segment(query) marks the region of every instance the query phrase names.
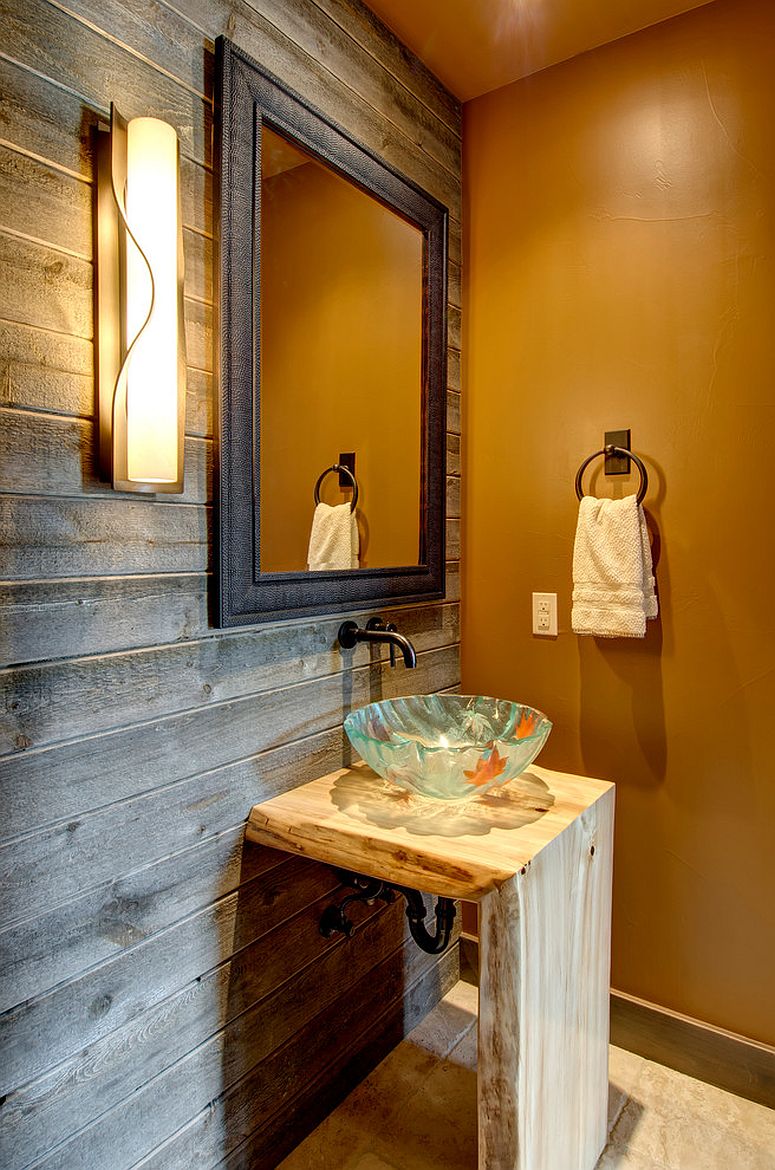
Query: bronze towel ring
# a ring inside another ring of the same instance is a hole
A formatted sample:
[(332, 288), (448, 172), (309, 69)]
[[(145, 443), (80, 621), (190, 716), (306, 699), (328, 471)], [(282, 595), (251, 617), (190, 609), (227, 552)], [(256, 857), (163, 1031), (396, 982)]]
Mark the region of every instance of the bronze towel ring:
[(611, 455), (624, 456), (634, 461), (639, 471), (641, 481), (636, 498), (638, 505), (642, 504), (648, 490), (648, 475), (646, 467), (640, 458), (629, 449), (608, 445), (589, 456), (581, 465), (576, 475), (575, 482), (575, 491), (579, 500), (585, 498), (582, 483), (583, 474), (589, 464), (598, 457), (603, 455), (607, 456)]
[(323, 481), (326, 476), (332, 473), (344, 473), (351, 481), (354, 494), (350, 504), (351, 512), (354, 512), (357, 506), (359, 491), (357, 480), (350, 468), (342, 464), (336, 463), (323, 471), (318, 478), (314, 490), (314, 499), (316, 505), (320, 503), (320, 488)]

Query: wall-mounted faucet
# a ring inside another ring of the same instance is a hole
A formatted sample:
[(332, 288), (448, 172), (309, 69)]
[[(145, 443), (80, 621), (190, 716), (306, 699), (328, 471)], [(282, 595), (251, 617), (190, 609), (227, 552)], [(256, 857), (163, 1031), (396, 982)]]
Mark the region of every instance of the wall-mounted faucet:
[(341, 649), (352, 649), (359, 642), (386, 644), (390, 647), (390, 665), (395, 667), (395, 653), (396, 647), (401, 650), (406, 668), (416, 668), (416, 651), (410, 640), (398, 632), (394, 623), (385, 623), (381, 617), (373, 617), (368, 620), (364, 629), (359, 628), (356, 622), (351, 620), (345, 621), (339, 628), (338, 639)]

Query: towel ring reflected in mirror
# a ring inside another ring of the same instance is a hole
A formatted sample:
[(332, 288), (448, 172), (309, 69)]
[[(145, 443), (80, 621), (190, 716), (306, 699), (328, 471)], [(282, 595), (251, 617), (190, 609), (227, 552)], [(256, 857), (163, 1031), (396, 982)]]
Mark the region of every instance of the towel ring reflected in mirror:
[(332, 473), (337, 473), (344, 474), (350, 479), (353, 490), (353, 495), (350, 506), (352, 514), (354, 513), (358, 504), (359, 490), (357, 480), (353, 472), (346, 465), (335, 463), (321, 473), (316, 482), (314, 490), (314, 500), (316, 505), (320, 504), (320, 488), (325, 477)]
[(625, 457), (632, 460), (637, 466), (641, 480), (636, 499), (638, 505), (642, 504), (648, 490), (648, 475), (646, 467), (640, 458), (629, 449), (611, 445), (608, 445), (587, 457), (578, 469), (575, 480), (575, 489), (578, 500), (582, 500), (585, 494), (583, 490), (582, 480), (584, 472), (590, 463), (598, 457), (614, 455)]

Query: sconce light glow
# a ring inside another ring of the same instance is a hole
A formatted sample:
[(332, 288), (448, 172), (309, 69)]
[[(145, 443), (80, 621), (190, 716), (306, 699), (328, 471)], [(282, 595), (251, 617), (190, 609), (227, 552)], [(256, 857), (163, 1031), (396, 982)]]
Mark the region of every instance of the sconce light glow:
[(183, 256), (180, 208), (178, 139), (173, 127), (155, 118), (141, 117), (127, 122), (111, 106), (111, 128), (98, 133), (97, 230), (97, 363), (100, 422), (100, 461), (103, 474), (118, 490), (177, 493), (183, 490), (185, 363), (183, 316)]

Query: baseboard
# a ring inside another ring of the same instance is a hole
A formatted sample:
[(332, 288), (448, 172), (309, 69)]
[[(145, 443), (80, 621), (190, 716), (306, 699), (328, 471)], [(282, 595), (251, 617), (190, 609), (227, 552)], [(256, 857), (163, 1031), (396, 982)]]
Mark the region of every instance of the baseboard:
[(775, 1048), (754, 1041), (612, 989), (611, 994), (611, 1042), (617, 1046), (748, 1099), (775, 1109)]
[[(775, 1048), (754, 1041), (612, 989), (610, 999), (611, 1043), (619, 1047), (745, 1098), (775, 1109)], [(464, 934), (460, 939), (461, 979), (478, 985), (478, 939)]]

